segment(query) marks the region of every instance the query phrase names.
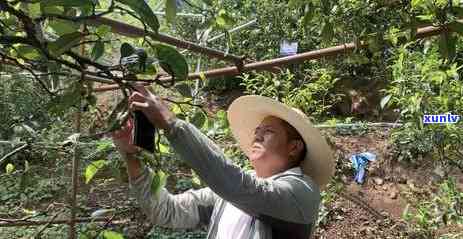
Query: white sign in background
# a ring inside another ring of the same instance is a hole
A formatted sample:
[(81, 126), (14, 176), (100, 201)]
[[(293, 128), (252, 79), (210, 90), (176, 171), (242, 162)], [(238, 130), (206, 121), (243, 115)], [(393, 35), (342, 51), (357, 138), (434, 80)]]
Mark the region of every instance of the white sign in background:
[(287, 40), (282, 40), (280, 43), (280, 55), (283, 56), (288, 56), (297, 54), (298, 46), (298, 42), (291, 42)]

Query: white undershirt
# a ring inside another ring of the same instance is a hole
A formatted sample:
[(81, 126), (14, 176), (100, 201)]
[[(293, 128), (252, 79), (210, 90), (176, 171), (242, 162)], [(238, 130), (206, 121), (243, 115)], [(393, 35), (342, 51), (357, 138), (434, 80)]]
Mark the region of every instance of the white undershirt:
[(218, 239), (240, 239), (249, 238), (250, 229), (252, 217), (242, 211), (234, 206), (230, 203), (226, 203), (225, 207), (219, 222), (217, 236)]

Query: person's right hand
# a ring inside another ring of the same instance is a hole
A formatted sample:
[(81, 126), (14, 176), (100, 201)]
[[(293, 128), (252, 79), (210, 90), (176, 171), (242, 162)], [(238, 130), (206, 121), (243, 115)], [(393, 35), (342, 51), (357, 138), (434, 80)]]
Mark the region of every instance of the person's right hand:
[(113, 141), (119, 151), (119, 152), (127, 154), (132, 154), (137, 152), (140, 151), (140, 148), (134, 145), (132, 141), (132, 134), (133, 122), (132, 118), (129, 118), (124, 126), (121, 127), (121, 129), (116, 131), (111, 134)]

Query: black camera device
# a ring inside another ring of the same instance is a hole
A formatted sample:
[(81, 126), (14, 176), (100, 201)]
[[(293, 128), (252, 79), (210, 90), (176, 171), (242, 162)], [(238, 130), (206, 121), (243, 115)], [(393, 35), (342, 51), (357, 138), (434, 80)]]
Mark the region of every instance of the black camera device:
[[(133, 144), (146, 150), (153, 152), (154, 150), (154, 145), (156, 129), (144, 114), (142, 111), (134, 111), (132, 115), (134, 124), (132, 134), (132, 140)], [(146, 52), (142, 49), (134, 49), (131, 55), (124, 57), (120, 58), (120, 63), (123, 68), (131, 74), (136, 74), (138, 71), (143, 70), (145, 64), (146, 58)]]
[(139, 111), (134, 111), (133, 114), (133, 119), (134, 123), (132, 135), (133, 137), (133, 144), (149, 151), (152, 152), (154, 151), (154, 145), (156, 129), (144, 114), (143, 112)]

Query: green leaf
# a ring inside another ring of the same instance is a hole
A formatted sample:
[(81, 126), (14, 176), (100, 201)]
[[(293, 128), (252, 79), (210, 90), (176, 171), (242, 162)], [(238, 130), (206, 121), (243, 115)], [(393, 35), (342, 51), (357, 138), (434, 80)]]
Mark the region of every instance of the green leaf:
[(196, 127), (201, 128), (203, 127), (207, 119), (207, 117), (202, 110), (200, 110), (196, 112), (191, 119), (190, 122), (194, 124)]
[(106, 165), (107, 161), (105, 160), (100, 160), (92, 162), (86, 167), (86, 168), (84, 176), (85, 178), (85, 182), (87, 185), (98, 171), (100, 169), (104, 166)]
[(225, 9), (221, 9), (218, 14), (215, 20), (216, 24), (219, 28), (226, 29), (230, 28), (235, 22), (233, 18), (229, 16)]
[(329, 42), (333, 39), (334, 33), (333, 27), (331, 23), (326, 21), (322, 29), (321, 36), (324, 42)]
[(59, 15), (64, 13), (64, 8), (60, 6), (48, 5), (45, 0), (40, 3), (40, 7), (42, 14), (55, 14)]
[(188, 75), (188, 65), (185, 58), (173, 47), (161, 44), (157, 44), (153, 47), (155, 48), (156, 56), (158, 58), (160, 66), (176, 80), (185, 80)]
[(9, 174), (10, 174), (15, 170), (15, 166), (13, 164), (9, 163), (7, 164), (5, 170), (6, 168), (6, 173)]
[(455, 22), (454, 22), (450, 24), (449, 23), (449, 28), (453, 31), (459, 33), (457, 34), (463, 35), (463, 23), (457, 21)]
[(69, 34), (75, 32), (80, 28), (79, 24), (69, 21), (58, 19), (54, 20), (52, 20), (49, 22), (49, 26), (59, 35), (61, 36), (67, 34)]
[(310, 4), (308, 9), (304, 16), (303, 21), (305, 27), (308, 27), (314, 16), (314, 12), (315, 8)]
[(103, 55), (104, 51), (104, 42), (100, 41), (99, 41), (95, 43), (93, 48), (91, 54), (92, 59), (96, 61), (97, 60)]
[(103, 231), (103, 238), (106, 239), (124, 239), (123, 235), (119, 233), (112, 231), (107, 230)]
[(30, 3), (29, 5), (28, 3), (29, 16), (32, 18), (36, 18), (40, 16), (41, 14), (41, 10), (40, 3)]
[(97, 140), (96, 146), (97, 144), (97, 150), (100, 151), (104, 151), (112, 147), (113, 145), (112, 140), (108, 139), (103, 139), (98, 141)]
[(412, 8), (415, 9), (424, 5), (425, 0), (412, 0), (411, 3)]
[(193, 185), (198, 186), (196, 187), (200, 187), (201, 185), (201, 181), (199, 177), (195, 172), (194, 170), (191, 170), (192, 176), (192, 181)]
[(159, 150), (161, 154), (167, 154), (171, 151), (169, 151), (169, 147), (163, 144), (160, 144), (159, 146)]
[(159, 29), (159, 23), (157, 18), (152, 10), (148, 4), (143, 0), (117, 0), (120, 2), (128, 6), (139, 15), (139, 16), (153, 31), (157, 33)]
[(192, 98), (192, 95), (190, 85), (186, 83), (178, 83), (180, 84), (176, 84), (175, 87), (181, 95), (188, 98)]
[(123, 43), (120, 48), (121, 59), (122, 57), (126, 57), (131, 55), (135, 52), (135, 48), (133, 47), (128, 43)]
[(175, 20), (177, 12), (177, 0), (166, 0), (166, 18), (167, 22), (172, 23), (172, 24), (175, 23)]
[(72, 7), (87, 8), (93, 6), (93, 4), (94, 4), (92, 0), (77, 0), (79, 1), (73, 0), (45, 0), (47, 1), (43, 1), (43, 3), (49, 6), (55, 6)]
[(390, 95), (385, 95), (387, 96), (383, 97), (380, 103), (381, 110), (382, 109), (384, 109), (387, 104), (390, 100), (392, 96), (393, 95), (388, 94)]
[(153, 174), (152, 182), (151, 187), (151, 192), (153, 196), (157, 198), (162, 189), (165, 185), (166, 184), (167, 176), (163, 171), (159, 170), (157, 173)]
[(459, 17), (459, 18), (463, 17), (463, 8), (461, 7), (453, 7), (452, 10), (457, 14), (455, 15)]
[(441, 56), (445, 59), (451, 60), (455, 57), (456, 51), (456, 37), (453, 36), (450, 31), (450, 33), (443, 33), (440, 35), (439, 44), (439, 49)]
[(106, 36), (110, 31), (111, 33), (112, 28), (110, 26), (104, 25), (102, 25), (98, 27), (95, 31), (95, 32), (98, 36), (102, 38)]
[(17, 50), (20, 55), (21, 56), (27, 59), (32, 60), (38, 60), (41, 56), (40, 52), (36, 49), (33, 47), (26, 45), (21, 45), (17, 47)]
[(50, 42), (48, 46), (48, 49), (50, 53), (56, 56), (59, 56), (79, 43), (81, 39), (81, 33), (79, 32), (74, 32), (72, 33), (66, 34), (62, 36), (55, 41), (54, 42)]

